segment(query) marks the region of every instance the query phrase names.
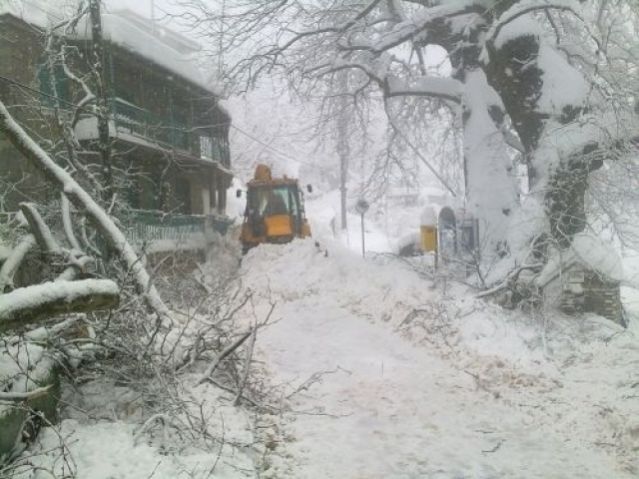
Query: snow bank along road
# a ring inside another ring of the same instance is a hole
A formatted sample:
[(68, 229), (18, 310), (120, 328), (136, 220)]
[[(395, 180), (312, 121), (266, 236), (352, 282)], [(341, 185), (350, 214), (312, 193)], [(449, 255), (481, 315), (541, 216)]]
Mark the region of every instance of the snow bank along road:
[(282, 434), (263, 477), (319, 478), (614, 478), (639, 477), (639, 343), (636, 335), (600, 318), (548, 317), (544, 335), (543, 321), (515, 315), (473, 299), (471, 294), (458, 286), (432, 288), (432, 283), (394, 260), (363, 260), (333, 244), (328, 258), (309, 241), (298, 241), (286, 246), (262, 246), (251, 251), (243, 261), (244, 282), (254, 291), (259, 311), (267, 312), (269, 300), (276, 301), (276, 322), (260, 330), (256, 347), (291, 410), (282, 414)]

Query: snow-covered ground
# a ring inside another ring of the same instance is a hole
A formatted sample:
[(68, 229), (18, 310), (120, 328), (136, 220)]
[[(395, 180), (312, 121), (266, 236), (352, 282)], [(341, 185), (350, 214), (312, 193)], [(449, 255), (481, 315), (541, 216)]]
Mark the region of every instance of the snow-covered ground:
[(291, 409), (272, 420), (281, 420), (281, 438), (264, 477), (327, 478), (493, 478), (502, 477), (547, 478), (581, 477), (586, 478), (637, 477), (639, 438), (639, 344), (635, 322), (628, 331), (598, 317), (568, 318), (552, 314), (544, 319), (512, 314), (477, 300), (461, 286), (434, 284), (402, 264), (384, 257), (364, 259), (341, 245), (323, 237), (320, 250), (310, 241), (298, 241), (286, 246), (262, 246), (251, 251), (241, 264), (245, 283), (254, 291), (258, 310), (265, 312), (273, 300), (277, 320), (258, 334), (259, 355)]
[[(442, 276), (432, 279), (415, 265), (378, 252), (391, 251), (400, 229), (412, 229), (411, 218), (418, 215), (406, 210), (390, 229), (370, 218), (367, 230), (367, 258), (361, 259), (358, 218), (352, 214), (348, 234), (334, 234), (330, 224), (335, 215), (336, 194), (309, 200), (307, 204), (315, 238), (286, 245), (264, 245), (250, 251), (242, 262), (239, 276), (243, 289), (253, 291), (251, 306), (240, 314), (247, 325), (264, 318), (275, 303), (272, 321), (258, 331), (253, 377), (264, 385), (266, 410), (255, 415), (232, 405), (233, 397), (211, 385), (196, 386), (197, 376), (183, 378), (183, 394), (208, 417), (215, 436), (208, 448), (187, 446), (175, 438), (162, 441), (160, 423), (149, 427), (154, 439), (142, 433), (132, 392), (99, 383), (85, 388), (57, 430), (47, 428), (31, 451), (32, 462), (57, 473), (75, 471), (78, 478), (167, 479), (177, 477), (209, 477), (320, 478), (597, 478), (639, 477), (639, 319), (639, 292), (631, 287), (623, 288), (624, 301), (633, 316), (628, 330), (598, 316), (566, 317), (550, 311), (533, 316), (507, 311), (475, 298), (471, 290)], [(212, 274), (228, 268), (235, 260), (227, 251), (203, 267)], [(639, 268), (627, 268), (627, 284), (631, 286)], [(37, 475), (24, 477), (49, 477), (43, 468)], [(131, 410), (114, 410), (114, 403)]]
[(62, 401), (64, 419), (55, 427), (44, 427), (36, 442), (19, 460), (24, 466), (16, 468), (9, 477), (25, 479), (67, 478), (90, 479), (173, 479), (180, 478), (203, 479), (207, 478), (234, 479), (256, 477), (252, 446), (254, 439), (252, 418), (247, 410), (232, 405), (234, 396), (209, 384), (197, 385), (198, 376), (190, 374), (183, 377), (181, 393), (186, 404), (194, 408), (196, 418), (201, 417), (201, 423), (193, 425), (195, 429), (205, 426), (213, 435), (207, 445), (176, 432), (172, 427), (159, 418), (143, 424), (141, 414), (146, 405), (140, 399), (140, 395), (129, 388), (108, 381), (97, 379), (75, 390), (67, 390)]

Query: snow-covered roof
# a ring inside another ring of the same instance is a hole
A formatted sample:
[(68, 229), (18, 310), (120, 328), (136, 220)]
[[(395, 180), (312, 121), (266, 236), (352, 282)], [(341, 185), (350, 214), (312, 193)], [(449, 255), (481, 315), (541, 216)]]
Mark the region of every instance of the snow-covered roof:
[(579, 263), (613, 281), (621, 281), (623, 278), (623, 271), (622, 262), (620, 257), (613, 247), (605, 243), (598, 237), (585, 233), (580, 233), (575, 236), (569, 250), (552, 255), (548, 262), (536, 280), (538, 286), (543, 287), (561, 274), (561, 272), (573, 265)]
[[(127, 10), (102, 13), (104, 38), (113, 44), (160, 66), (182, 78), (212, 93), (217, 93), (215, 88), (204, 76), (197, 63), (197, 53), (200, 49), (198, 44), (183, 36), (164, 27), (153, 27), (152, 21)], [(44, 29), (63, 20), (72, 14), (76, 0), (6, 0), (0, 3), (0, 15), (9, 14), (39, 28)], [(87, 17), (78, 25), (76, 33), (79, 39), (91, 39), (91, 31)]]

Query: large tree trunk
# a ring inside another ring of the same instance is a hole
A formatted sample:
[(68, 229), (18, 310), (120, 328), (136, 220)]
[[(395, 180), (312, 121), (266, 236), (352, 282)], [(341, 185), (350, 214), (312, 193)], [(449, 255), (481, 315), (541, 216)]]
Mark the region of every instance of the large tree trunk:
[[(596, 140), (586, 141), (573, 122), (583, 113), (588, 89), (581, 74), (561, 55), (542, 43), (537, 35), (522, 28), (521, 35), (509, 40), (497, 48), (489, 43), (490, 61), (485, 68), (489, 82), (499, 93), (524, 147), (528, 170), (530, 193), (537, 197), (544, 210), (538, 213), (546, 216), (548, 232), (553, 241), (562, 248), (569, 247), (575, 234), (583, 231), (586, 225), (585, 200), (589, 173), (601, 166), (601, 161), (593, 158), (592, 152), (597, 149)], [(571, 139), (568, 135), (573, 135), (572, 147), (567, 148), (560, 144), (565, 139)], [(551, 65), (553, 72), (545, 70), (545, 65)]]
[(482, 70), (476, 69), (465, 73), (464, 81), (466, 93), (464, 99), (463, 121), (464, 161), (466, 188), (469, 209), (480, 222), (481, 245), (483, 258), (489, 261), (497, 255), (502, 256), (507, 252), (506, 238), (511, 216), (517, 206), (517, 189), (512, 160), (509, 156), (503, 137), (490, 115), (491, 109), (497, 108), (492, 100), (498, 101)]
[(468, 37), (451, 42), (451, 62), (454, 68), (453, 76), (464, 84), (464, 93), (462, 101), (463, 141), (465, 184), (469, 211), (480, 221), (481, 251), (483, 258), (489, 262), (497, 255), (502, 257), (507, 251), (506, 237), (511, 216), (518, 205), (516, 177), (507, 145), (499, 127), (504, 117), (502, 102), (494, 89), (488, 82), (479, 60), (480, 50), (476, 42), (482, 32), (477, 28), (466, 33)]

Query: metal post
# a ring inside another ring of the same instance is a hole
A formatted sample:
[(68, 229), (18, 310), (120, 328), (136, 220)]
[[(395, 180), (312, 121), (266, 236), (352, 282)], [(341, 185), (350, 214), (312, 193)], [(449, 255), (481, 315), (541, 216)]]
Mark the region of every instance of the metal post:
[(361, 229), (362, 249), (362, 255), (364, 259), (365, 257), (365, 234), (364, 217), (364, 213), (361, 213)]
[(362, 198), (356, 203), (355, 207), (357, 211), (361, 216), (361, 225), (362, 247), (362, 256), (365, 257), (365, 238), (364, 215), (368, 210), (370, 206), (367, 201)]
[(348, 102), (346, 97), (347, 85), (347, 80), (346, 71), (340, 73), (339, 82), (339, 92), (342, 96), (339, 103), (339, 109), (337, 121), (337, 148), (340, 160), (340, 172), (341, 226), (341, 230), (347, 230), (347, 188), (348, 162), (350, 153), (349, 136), (348, 131), (349, 127), (348, 108)]

